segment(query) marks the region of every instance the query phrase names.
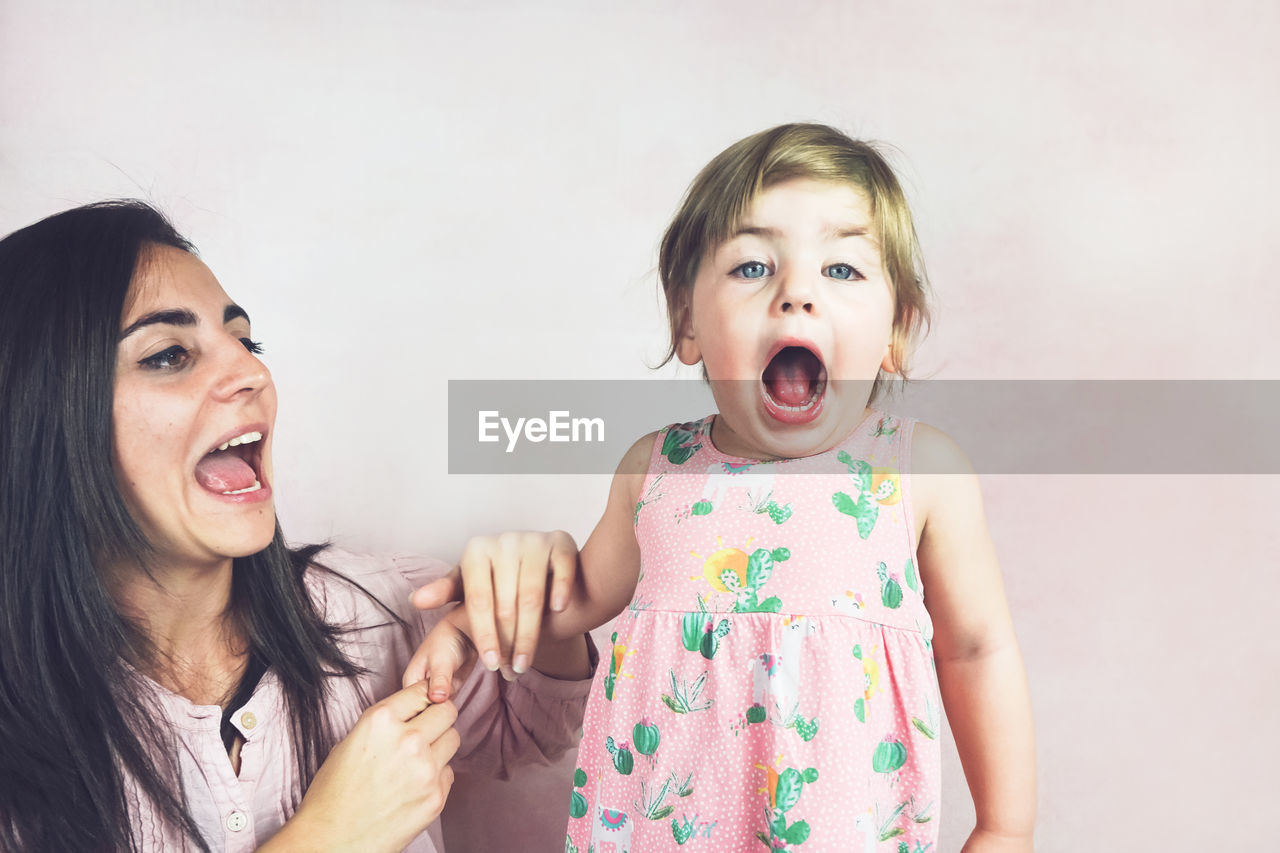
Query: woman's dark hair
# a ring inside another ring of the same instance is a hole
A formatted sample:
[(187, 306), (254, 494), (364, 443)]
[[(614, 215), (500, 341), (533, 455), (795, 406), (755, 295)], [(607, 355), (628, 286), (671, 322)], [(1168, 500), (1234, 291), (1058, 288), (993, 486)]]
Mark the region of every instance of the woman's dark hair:
[[(131, 831), (127, 777), (132, 776), (163, 819), (206, 850), (186, 805), (178, 772), (176, 740), (148, 698), (155, 694), (141, 675), (156, 659), (156, 650), (117, 607), (100, 572), (104, 564), (128, 561), (146, 571), (151, 548), (121, 498), (112, 464), (112, 407), (116, 356), (122, 313), (134, 273), (151, 245), (195, 250), (159, 212), (141, 201), (92, 204), (49, 217), (0, 240), (0, 850), (136, 850), (140, 844)], [(324, 700), (328, 677), (359, 674), (337, 644), (341, 629), (325, 623), (304, 586), (304, 575), (318, 547), (289, 551), (278, 528), (265, 551), (235, 561), (229, 616), (247, 639), (251, 671), (274, 670), (285, 693), (302, 780), (309, 779), (334, 743)]]

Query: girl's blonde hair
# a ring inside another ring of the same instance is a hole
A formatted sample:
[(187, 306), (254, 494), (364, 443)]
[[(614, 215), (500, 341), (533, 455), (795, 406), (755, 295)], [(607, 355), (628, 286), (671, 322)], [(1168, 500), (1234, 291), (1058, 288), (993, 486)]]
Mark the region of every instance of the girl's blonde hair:
[[(694, 284), (703, 258), (738, 229), (741, 220), (759, 194), (774, 185), (797, 178), (852, 185), (867, 193), (874, 231), (895, 302), (891, 350), (899, 376), (907, 379), (907, 362), (916, 339), (929, 323), (928, 286), (923, 260), (910, 211), (897, 178), (877, 147), (824, 125), (803, 123), (781, 125), (739, 140), (714, 158), (695, 178), (661, 242), (658, 271), (670, 318), (670, 345), (662, 365), (673, 357), (687, 318)], [(880, 390), (884, 378), (877, 380), (875, 391)]]

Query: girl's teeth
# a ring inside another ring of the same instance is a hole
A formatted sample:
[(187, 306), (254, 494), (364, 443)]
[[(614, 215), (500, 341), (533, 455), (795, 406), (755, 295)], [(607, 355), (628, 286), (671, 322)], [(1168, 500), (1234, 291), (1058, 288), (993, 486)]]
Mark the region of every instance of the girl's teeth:
[(253, 492), (261, 489), (261, 481), (255, 480), (252, 486), (243, 489), (223, 492), (224, 495), (238, 495)]
[(232, 439), (220, 445), (216, 450), (224, 451), (231, 447), (252, 443), (261, 440), (263, 434), (256, 432), (250, 432)]

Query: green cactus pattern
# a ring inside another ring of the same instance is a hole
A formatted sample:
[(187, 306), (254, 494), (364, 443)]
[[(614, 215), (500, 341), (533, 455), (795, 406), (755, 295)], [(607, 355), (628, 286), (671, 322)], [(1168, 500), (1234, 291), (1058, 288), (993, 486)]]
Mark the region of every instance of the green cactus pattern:
[(912, 559), (909, 557), (904, 567), (904, 575), (908, 588), (913, 592), (920, 593), (920, 585), (916, 568)]
[(848, 452), (841, 450), (837, 455), (837, 459), (847, 466), (854, 479), (858, 495), (856, 499), (844, 492), (837, 492), (832, 496), (833, 503), (837, 510), (855, 519), (860, 538), (867, 539), (874, 528), (879, 515), (879, 506), (871, 490), (873, 474), (871, 465), (863, 460), (854, 460)]
[(573, 779), (573, 790), (571, 794), (570, 817), (574, 819), (580, 818), (586, 815), (588, 810), (588, 803), (584, 795), (577, 789), (582, 788), (587, 784), (588, 778), (584, 770), (576, 767)]
[(735, 595), (734, 612), (779, 612), (783, 603), (778, 597), (772, 596), (762, 601), (757, 598), (759, 590), (769, 579), (776, 563), (789, 559), (790, 551), (785, 548), (776, 548), (771, 551), (761, 548), (756, 550), (749, 556), (745, 583), (742, 582), (736, 572), (726, 568), (720, 579), (726, 588)]
[(634, 758), (627, 744), (617, 745), (612, 737), (606, 737), (606, 748), (612, 757), (615, 768), (621, 775), (628, 775), (632, 772), (634, 765)]
[(664, 439), (661, 454), (674, 464), (683, 464), (697, 451), (701, 448), (701, 442), (690, 444), (697, 434), (699, 427), (698, 423), (686, 423), (671, 428)]
[(660, 734), (659, 727), (651, 722), (645, 717), (632, 728), (632, 742), (639, 753), (652, 760), (660, 742)]
[(618, 655), (613, 652), (613, 646), (617, 643), (618, 635), (616, 631), (611, 634), (610, 657), (610, 667), (609, 672), (604, 681), (605, 693), (606, 700), (612, 700), (618, 676), (619, 664)]
[(681, 617), (682, 640), (685, 649), (698, 652), (708, 660), (712, 659), (718, 650), (720, 642), (730, 632), (731, 622), (727, 618), (716, 622), (715, 615), (707, 611), (705, 602), (699, 593), (697, 600), (698, 610), (686, 613)]
[(872, 758), (872, 767), (875, 772), (885, 774), (891, 773), (902, 767), (907, 757), (907, 748), (903, 743), (890, 736), (877, 745)]
[(894, 435), (898, 429), (898, 424), (892, 416), (885, 415), (880, 418), (875, 431), (872, 437), (890, 436)]
[(778, 776), (772, 802), (768, 807), (769, 832), (758, 831), (756, 837), (771, 850), (780, 853), (809, 839), (810, 828), (805, 820), (788, 823), (786, 815), (798, 802), (805, 784), (812, 784), (818, 780), (818, 771), (810, 766), (802, 772), (792, 768), (785, 768)]
[(669, 672), (672, 690), (671, 694), (663, 694), (661, 698), (664, 703), (669, 709), (678, 714), (690, 713), (710, 708), (714, 703), (714, 699), (698, 700), (705, 685), (709, 671), (705, 671), (690, 684), (682, 684), (678, 679), (674, 669)]
[(880, 561), (877, 568), (877, 574), (881, 583), (881, 595), (882, 603), (887, 607), (893, 609), (900, 607), (903, 595), (901, 586), (895, 578), (889, 577), (886, 562)]

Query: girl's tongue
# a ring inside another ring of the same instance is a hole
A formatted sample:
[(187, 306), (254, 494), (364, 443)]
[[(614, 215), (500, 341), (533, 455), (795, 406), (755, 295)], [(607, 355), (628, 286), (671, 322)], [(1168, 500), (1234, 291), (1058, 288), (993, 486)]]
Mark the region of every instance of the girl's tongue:
[(200, 485), (209, 491), (220, 494), (248, 489), (254, 485), (256, 478), (255, 470), (243, 459), (232, 450), (212, 452), (200, 460), (195, 469), (195, 476)]
[(802, 406), (813, 398), (817, 390), (822, 367), (821, 361), (809, 349), (802, 347), (785, 347), (766, 366), (762, 377), (768, 393), (777, 402), (786, 406)]

